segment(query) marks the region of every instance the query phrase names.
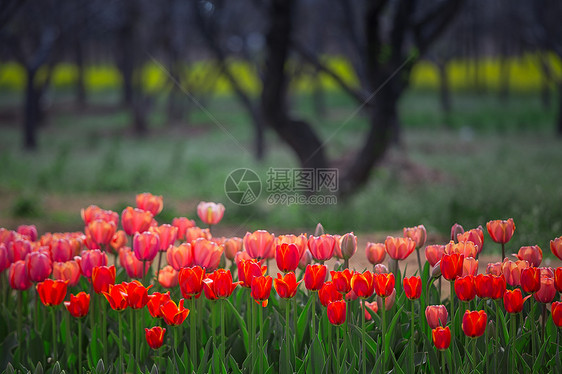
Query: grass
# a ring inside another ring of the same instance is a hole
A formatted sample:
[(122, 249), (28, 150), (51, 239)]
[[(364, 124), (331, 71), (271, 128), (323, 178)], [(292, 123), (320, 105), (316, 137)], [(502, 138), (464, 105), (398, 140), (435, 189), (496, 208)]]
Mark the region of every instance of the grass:
[[(364, 190), (349, 200), (326, 206), (300, 205), (285, 206), (268, 204), (265, 192), (256, 203), (242, 208), (230, 203), (223, 192), (226, 175), (236, 168), (247, 167), (256, 171), (264, 184), (269, 167), (297, 167), (296, 159), (272, 132), (267, 133), (268, 154), (265, 161), (258, 163), (252, 157), (252, 130), (247, 117), (234, 100), (226, 96), (216, 97), (206, 107), (227, 131), (221, 131), (205, 113), (192, 107), (189, 124), (169, 128), (165, 123), (164, 104), (160, 99), (151, 117), (151, 136), (144, 139), (130, 136), (130, 115), (124, 110), (100, 110), (94, 114), (84, 115), (75, 110), (54, 110), (47, 125), (40, 132), (40, 149), (31, 155), (20, 151), (20, 129), (14, 121), (1, 124), (0, 154), (0, 220), (5, 226), (24, 218), (28, 221), (45, 220), (64, 229), (77, 220), (76, 211), (68, 212), (64, 206), (54, 209), (46, 203), (46, 196), (84, 196), (83, 206), (89, 205), (88, 196), (114, 196), (108, 208), (118, 210), (133, 202), (134, 194), (146, 191), (164, 195), (166, 208), (163, 219), (168, 220), (177, 215), (194, 216), (192, 207), (199, 200), (222, 201), (227, 207), (225, 224), (246, 229), (272, 227), (279, 231), (310, 230), (321, 221), (328, 231), (341, 233), (353, 230), (357, 232), (395, 231), (404, 226), (425, 224), (429, 232), (437, 232), (446, 236), (452, 223), (458, 222), (467, 227), (474, 227), (491, 219), (514, 217), (518, 231), (508, 249), (514, 253), (521, 245), (539, 244), (547, 253), (549, 240), (562, 234), (562, 176), (560, 172), (562, 153), (559, 140), (552, 137), (556, 108), (544, 109), (536, 96), (516, 94), (503, 103), (494, 95), (461, 93), (453, 95), (453, 111), (447, 120), (442, 114), (436, 93), (413, 91), (406, 94), (400, 104), (400, 113), (404, 126), (404, 142), (392, 150)], [(341, 94), (330, 94), (326, 96), (328, 112), (324, 119), (314, 114), (309, 96), (298, 96), (294, 100), (295, 111), (312, 122), (325, 139), (336, 132), (327, 145), (331, 157), (346, 156), (361, 140), (368, 123), (360, 115), (347, 120), (354, 109), (353, 102)], [(114, 105), (118, 96), (112, 94), (95, 96), (91, 101), (100, 106)], [(0, 96), (0, 110), (4, 110), (17, 100), (5, 93)], [(65, 93), (55, 95), (54, 104), (69, 101)], [(230, 134), (235, 137), (242, 147), (232, 140)]]

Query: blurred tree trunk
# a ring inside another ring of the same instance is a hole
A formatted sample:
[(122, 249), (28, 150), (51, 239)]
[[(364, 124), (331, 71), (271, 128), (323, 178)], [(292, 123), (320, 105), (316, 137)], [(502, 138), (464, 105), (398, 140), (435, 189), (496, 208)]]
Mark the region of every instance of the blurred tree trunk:
[(40, 108), (40, 91), (36, 86), (35, 81), (37, 69), (27, 67), (26, 70), (27, 80), (26, 85), (24, 109), (24, 128), (23, 147), (27, 150), (35, 150), (37, 147), (37, 129), (40, 116), (39, 114)]
[(173, 50), (169, 52), (170, 54), (170, 59), (169, 70), (174, 82), (168, 95), (167, 104), (167, 121), (168, 125), (172, 126), (176, 125), (183, 120), (185, 113), (187, 110), (187, 103), (182, 103), (184, 97), (183, 93), (178, 85), (182, 85), (183, 82), (181, 68), (182, 65), (179, 59), (177, 51)]
[(74, 53), (75, 51), (75, 62), (77, 67), (76, 94), (76, 102), (78, 106), (83, 107), (86, 101), (86, 94), (84, 74), (84, 53), (82, 41), (78, 40), (75, 43)]
[(313, 103), (314, 111), (315, 115), (319, 118), (324, 118), (326, 115), (326, 109), (324, 89), (320, 73), (317, 68), (315, 69), (313, 79), (314, 81), (312, 97), (313, 95)]
[[(445, 116), (447, 123), (451, 110), (451, 102), (450, 85), (447, 72), (447, 61), (441, 61), (436, 64), (438, 69), (440, 82), (440, 101), (442, 110)], [(451, 126), (448, 122), (446, 126)]]

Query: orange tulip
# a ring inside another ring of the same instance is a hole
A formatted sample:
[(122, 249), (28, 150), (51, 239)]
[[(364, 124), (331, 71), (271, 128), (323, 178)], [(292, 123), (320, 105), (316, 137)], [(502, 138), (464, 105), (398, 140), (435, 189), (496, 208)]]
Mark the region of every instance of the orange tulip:
[(308, 247), (312, 255), (316, 260), (321, 261), (329, 260), (333, 255), (335, 250), (336, 240), (334, 236), (327, 234), (317, 236), (310, 236), (308, 240)]
[(90, 299), (90, 295), (84, 292), (80, 292), (75, 296), (70, 294), (70, 301), (65, 301), (64, 304), (66, 308), (73, 317), (77, 318), (81, 318), (87, 315), (89, 310)]
[(294, 244), (288, 244), (284, 243), (278, 246), (277, 244), (275, 255), (276, 262), (279, 270), (285, 273), (295, 271), (298, 266), (300, 258), (299, 252), (297, 246)]
[(63, 281), (48, 279), (37, 284), (37, 291), (42, 302), (46, 306), (54, 306), (58, 305), (62, 303), (66, 295), (68, 282), (67, 281)]
[(536, 267), (540, 266), (543, 256), (541, 248), (537, 245), (532, 246), (524, 246), (520, 248), (518, 252), (515, 256), (520, 260), (527, 261), (531, 266)]
[(90, 222), (86, 228), (86, 234), (91, 236), (92, 239), (99, 245), (109, 245), (116, 231), (116, 224), (111, 221), (105, 221), (101, 219), (96, 219)]
[(249, 259), (245, 260), (241, 260), (238, 265), (238, 276), (241, 286), (246, 288), (250, 288), (254, 278), (265, 274), (267, 269), (266, 266), (261, 266), (260, 262), (254, 259)]
[(219, 266), (221, 257), (225, 247), (217, 245), (215, 242), (203, 238), (199, 238), (192, 242), (193, 258), (193, 265), (201, 266), (208, 272), (212, 272)]
[(157, 327), (152, 327), (151, 329), (145, 328), (145, 335), (147, 342), (152, 349), (156, 349), (160, 348), (163, 344), (164, 336), (166, 329), (159, 326), (155, 326)]
[(179, 304), (177, 304), (172, 300), (167, 301), (166, 303), (162, 304), (160, 308), (162, 316), (166, 324), (173, 326), (177, 326), (182, 324), (190, 313), (190, 310), (184, 307), (184, 299), (180, 299)]
[(233, 237), (226, 239), (224, 243), (224, 250), (226, 258), (231, 261), (234, 261), (236, 253), (242, 250), (243, 240), (240, 238), (236, 237)]
[(440, 269), (443, 276), (446, 280), (452, 281), (456, 279), (457, 277), (462, 276), (464, 257), (465, 256), (461, 254), (456, 253), (452, 254), (444, 254), (440, 262)]
[(136, 196), (136, 202), (137, 208), (144, 211), (148, 211), (154, 216), (158, 215), (162, 211), (163, 207), (163, 196), (156, 196), (149, 193), (141, 193)]
[(387, 273), (385, 274), (376, 274), (373, 276), (374, 290), (378, 296), (383, 297), (389, 297), (395, 288), (395, 278), (393, 273)]
[(120, 249), (126, 245), (128, 240), (125, 231), (121, 230), (117, 230), (113, 236), (110, 245), (116, 253), (118, 253)]
[(212, 240), (212, 236), (209, 229), (202, 229), (198, 227), (193, 227), (186, 229), (185, 236), (186, 243), (187, 242), (193, 244), (194, 241), (200, 238), (205, 238), (203, 239)]
[(337, 290), (341, 293), (345, 295), (351, 291), (351, 280), (354, 274), (354, 272), (349, 269), (345, 269), (339, 272), (333, 271), (330, 272), (333, 282)]
[(150, 229), (148, 230), (156, 234), (159, 238), (159, 251), (167, 251), (169, 247), (173, 245), (177, 239), (178, 228), (174, 226), (167, 224), (162, 225), (148, 228)]
[(375, 265), (379, 264), (383, 262), (386, 256), (386, 248), (384, 243), (374, 243), (368, 242), (365, 250), (367, 259), (371, 264)]
[(149, 300), (147, 304), (147, 308), (151, 316), (155, 318), (162, 318), (163, 316), (160, 308), (164, 304), (171, 299), (169, 292), (165, 293), (154, 292), (153, 294), (149, 295)]
[(245, 249), (252, 258), (260, 260), (274, 257), (274, 250), (273, 245), (275, 241), (274, 235), (264, 230), (258, 230), (253, 233), (246, 233), (243, 240)]
[(538, 302), (544, 303), (548, 303), (552, 302), (556, 294), (556, 290), (554, 284), (554, 279), (549, 277), (541, 277), (539, 290), (532, 295)]
[(562, 292), (562, 267), (559, 267), (555, 269), (554, 276), (554, 283), (555, 287), (558, 292)]
[(313, 291), (318, 291), (322, 286), (326, 279), (327, 271), (327, 266), (319, 264), (315, 264), (313, 265), (307, 265), (305, 272), (304, 278), (305, 286), (308, 290)]
[(404, 238), (394, 237), (388, 236), (385, 241), (385, 248), (390, 257), (396, 260), (401, 260), (405, 259), (415, 250), (416, 246), (416, 242), (409, 238)]
[(223, 217), (225, 209), (224, 205), (220, 203), (206, 202), (203, 201), (198, 204), (197, 209), (197, 213), (199, 217), (205, 224), (210, 225), (214, 225), (219, 223)]
[(404, 291), (407, 297), (412, 300), (420, 298), (422, 290), (422, 282), (421, 277), (417, 276), (413, 276), (409, 278), (405, 277), (403, 280)]
[(448, 314), (447, 310), (444, 305), (433, 305), (426, 307), (425, 314), (427, 322), (431, 329), (433, 329), (439, 326), (445, 326), (447, 323)]
[(476, 292), (479, 298), (488, 299), (486, 298), (497, 299), (502, 298), (504, 293), (506, 289), (506, 285), (505, 278), (501, 276), (478, 274), (475, 278), (475, 282)]
[(125, 283), (114, 285), (109, 285), (108, 292), (102, 292), (108, 301), (112, 309), (118, 311), (126, 309), (128, 307), (127, 286)]
[(178, 246), (172, 246), (167, 250), (166, 255), (167, 260), (168, 264), (178, 271), (184, 268), (192, 266), (193, 262), (193, 252), (192, 247), (190, 243), (183, 243)]
[(356, 297), (363, 299), (370, 297), (373, 294), (375, 285), (374, 284), (374, 274), (368, 270), (362, 273), (355, 273), (352, 275), (350, 284), (353, 292)]
[(123, 229), (127, 235), (131, 236), (137, 233), (143, 232), (148, 230), (151, 225), (153, 218), (153, 214), (149, 211), (142, 210), (137, 208), (128, 207), (123, 210), (121, 217), (121, 222)]
[(49, 277), (52, 272), (52, 262), (48, 253), (41, 251), (35, 251), (27, 254), (25, 261), (27, 272), (29, 279), (33, 282), (40, 282), (44, 280)]
[(457, 242), (464, 242), (469, 241), (474, 243), (477, 247), (479, 253), (483, 250), (484, 237), (483, 230), (481, 226), (480, 227), (461, 233), (457, 234)]
[(520, 289), (517, 288), (513, 290), (506, 290), (503, 297), (504, 307), (507, 313), (518, 313), (522, 311), (523, 307), (524, 301), (526, 301), (530, 296), (523, 298), (522, 293)]
[(77, 261), (72, 260), (65, 262), (55, 262), (53, 265), (53, 279), (60, 280), (65, 280), (69, 282), (69, 286), (73, 287), (77, 285), (81, 276), (80, 267)]
[(407, 227), (403, 228), (403, 236), (412, 239), (415, 243), (415, 247), (419, 249), (420, 248), (425, 244), (427, 236), (426, 230), (424, 226), (425, 225), (418, 225), (418, 226), (406, 228)]
[(487, 322), (487, 315), (484, 310), (476, 311), (472, 311), (466, 310), (462, 322), (462, 328), (464, 333), (468, 336), (473, 338), (478, 337), (484, 334), (486, 328)]
[(298, 286), (302, 281), (297, 282), (296, 279), (295, 273), (291, 272), (283, 276), (278, 272), (277, 278), (273, 280), (274, 287), (280, 298), (291, 298), (295, 296), (297, 291)]
[(49, 246), (50, 248), (51, 258), (53, 262), (65, 262), (71, 260), (73, 257), (73, 250), (69, 240), (65, 238), (57, 238), (59, 239), (54, 239), (50, 242)]
[(205, 295), (208, 299), (213, 300), (220, 298), (224, 298), (229, 297), (240, 282), (233, 282), (232, 277), (230, 270), (219, 269), (209, 275), (204, 281), (204, 287)]
[(469, 301), (473, 300), (476, 295), (476, 290), (475, 283), (473, 275), (466, 275), (468, 276), (463, 276), (456, 279), (454, 285), (455, 292), (458, 298), (462, 301)]
[(88, 278), (91, 278), (94, 267), (102, 266), (106, 266), (108, 261), (106, 253), (101, 251), (98, 248), (93, 250), (87, 250), (82, 252), (81, 257), (77, 257), (76, 259), (80, 267), (82, 274), (83, 275)]
[(438, 350), (445, 350), (449, 347), (451, 340), (451, 334), (450, 330), (448, 326), (443, 328), (439, 326), (432, 330), (432, 339), (435, 346)]
[(521, 273), (523, 269), (529, 267), (529, 263), (526, 261), (519, 260), (515, 262), (506, 259), (502, 264), (502, 273), (507, 283), (512, 286), (521, 286)]
[(478, 272), (478, 260), (472, 257), (465, 257), (463, 263), (463, 269), (462, 276), (471, 275), (475, 276)]
[(441, 259), (444, 255), (445, 245), (428, 245), (425, 249), (425, 255), (427, 260), (433, 268)]
[(281, 235), (276, 238), (276, 245), (280, 245), (284, 243), (289, 244), (294, 244), (297, 246), (299, 253), (299, 259), (301, 258), (307, 249), (308, 244), (308, 240), (306, 234), (301, 234), (297, 236), (291, 234), (287, 235)]
[(514, 222), (512, 218), (507, 219), (509, 220), (494, 220), (487, 222), (486, 226), (489, 234), (494, 242), (502, 244), (509, 242), (515, 230)]
[(163, 268), (160, 271), (158, 275), (158, 281), (160, 285), (164, 288), (173, 288), (177, 286), (178, 284), (178, 273), (172, 266), (168, 265)]
[(111, 265), (113, 266), (108, 267), (106, 266), (102, 266), (94, 267), (92, 271), (92, 282), (93, 288), (95, 293), (107, 292), (111, 283), (111, 285), (115, 284), (115, 280), (116, 272), (115, 266)]
[(329, 303), (327, 307), (327, 311), (328, 319), (330, 323), (337, 326), (341, 325), (345, 322), (346, 318), (346, 308), (347, 306), (345, 301), (341, 300), (337, 300)]
[(521, 285), (524, 291), (528, 293), (532, 293), (536, 292), (540, 289), (541, 285), (541, 273), (539, 268), (533, 267), (528, 267), (530, 268), (523, 269), (521, 273)]
[(550, 241), (550, 248), (552, 253), (561, 260), (562, 260), (562, 236), (559, 237), (554, 239)]
[(318, 295), (321, 303), (326, 308), (331, 302), (343, 299), (342, 295), (337, 289), (335, 285), (332, 281), (326, 281), (323, 285), (319, 291)]
[(465, 258), (470, 257), (476, 258), (478, 251), (477, 246), (473, 242), (467, 241), (462, 242), (460, 241), (457, 243), (450, 241), (445, 247), (444, 254), (452, 254), (454, 253), (463, 254)]
[(261, 275), (256, 277), (252, 280), (251, 291), (251, 295), (257, 303), (261, 304), (263, 307), (267, 307), (269, 297), (271, 292), (272, 282), (273, 281), (271, 276), (265, 276)]
[(181, 292), (183, 297), (189, 299), (193, 297), (198, 298), (203, 290), (204, 284), (205, 273), (204, 269), (198, 266), (193, 266), (195, 267), (184, 268), (179, 271), (178, 280), (180, 287)]
[(553, 302), (551, 308), (552, 318), (555, 325), (559, 327), (562, 327), (562, 302)]
[(178, 235), (177, 239), (181, 240), (185, 239), (186, 235), (186, 232), (188, 228), (192, 228), (196, 226), (195, 222), (185, 217), (177, 217), (172, 220), (172, 224), (173, 226), (178, 228), (177, 237)]

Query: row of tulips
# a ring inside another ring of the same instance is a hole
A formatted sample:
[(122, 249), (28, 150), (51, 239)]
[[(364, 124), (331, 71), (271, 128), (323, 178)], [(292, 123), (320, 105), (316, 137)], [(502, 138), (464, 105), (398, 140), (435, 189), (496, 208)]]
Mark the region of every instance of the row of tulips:
[[(358, 271), (349, 268), (349, 259), (357, 252), (357, 238), (352, 232), (341, 236), (326, 234), (320, 224), (313, 235), (275, 235), (263, 230), (232, 238), (213, 237), (210, 230), (223, 218), (224, 208), (221, 204), (202, 202), (196, 210), (201, 221), (209, 227), (201, 229), (190, 218), (175, 218), (172, 223), (159, 225), (154, 217), (163, 209), (163, 198), (146, 193), (136, 196), (137, 208), (128, 207), (120, 214), (92, 206), (82, 211), (85, 231), (74, 233), (47, 233), (39, 236), (34, 226), (20, 226), (15, 231), (0, 229), (1, 314), (0, 340), (5, 356), (0, 369), (24, 371), (39, 364), (49, 370), (130, 372), (162, 370), (173, 372), (297, 372), (464, 371), (484, 372), (508, 369), (518, 371), (562, 370), (559, 354), (559, 328), (562, 324), (562, 303), (555, 301), (562, 289), (562, 268), (541, 267), (543, 251), (537, 246), (521, 247), (512, 262), (504, 256), (506, 247), (515, 231), (513, 220), (488, 222), (486, 228), (491, 240), (502, 245), (502, 261), (486, 265), (486, 274), (478, 274), (478, 258), (484, 246), (484, 231), (481, 227), (466, 231), (458, 224), (453, 225), (449, 244), (425, 246), (426, 232), (423, 226), (404, 229), (403, 237), (388, 237), (384, 243), (368, 243), (364, 252), (373, 269)], [(417, 251), (418, 274), (403, 278), (399, 263)], [(562, 237), (550, 241), (553, 254), (562, 259)], [(441, 279), (450, 282), (450, 295), (442, 294)], [(274, 260), (279, 273), (270, 277), (269, 260)], [(332, 272), (324, 262), (336, 257)], [(426, 253), (423, 265), (420, 253)]]

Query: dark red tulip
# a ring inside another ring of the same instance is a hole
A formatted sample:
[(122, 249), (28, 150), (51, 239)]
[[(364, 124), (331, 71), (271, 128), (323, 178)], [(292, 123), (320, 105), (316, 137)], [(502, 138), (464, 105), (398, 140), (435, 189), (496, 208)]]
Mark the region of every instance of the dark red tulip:
[(88, 314), (90, 301), (90, 295), (84, 292), (80, 292), (75, 296), (70, 294), (70, 301), (63, 302), (66, 308), (73, 317), (80, 318), (85, 316)]
[(145, 335), (147, 342), (152, 349), (156, 349), (160, 348), (163, 344), (164, 336), (166, 329), (159, 326), (155, 326), (157, 327), (152, 327), (151, 329), (145, 328)]
[(474, 276), (470, 275), (460, 277), (455, 280), (454, 288), (457, 296), (461, 301), (469, 301), (473, 300), (476, 295), (476, 290)]
[(435, 346), (438, 350), (445, 350), (449, 347), (451, 340), (451, 334), (450, 330), (448, 326), (443, 328), (439, 326), (432, 330), (432, 336), (433, 342)]
[(342, 300), (338, 300), (332, 302), (328, 304), (327, 308), (327, 312), (328, 318), (330, 323), (334, 325), (341, 325), (345, 322), (346, 318), (346, 302)]
[(540, 289), (541, 285), (541, 273), (539, 268), (533, 267), (529, 267), (521, 271), (521, 285), (524, 291), (528, 293), (532, 293), (536, 292)]
[(471, 311), (467, 310), (463, 316), (462, 325), (463, 332), (468, 336), (473, 338), (478, 337), (484, 334), (486, 328), (487, 322), (487, 315), (484, 310), (476, 311)]

